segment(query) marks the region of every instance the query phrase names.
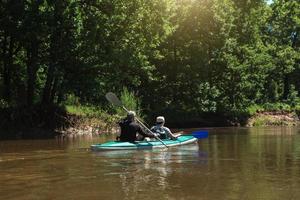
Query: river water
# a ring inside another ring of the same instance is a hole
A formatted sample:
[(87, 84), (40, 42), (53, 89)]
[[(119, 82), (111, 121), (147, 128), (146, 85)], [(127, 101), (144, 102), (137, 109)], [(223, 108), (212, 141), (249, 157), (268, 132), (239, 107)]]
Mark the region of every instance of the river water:
[(292, 128), (280, 128), (216, 128), (208, 129), (210, 137), (200, 140), (194, 144), (162, 150), (117, 151), (109, 152), (91, 152), (89, 148), (91, 144), (100, 143), (110, 140), (115, 136), (88, 137), (59, 140), (34, 140), (0, 141), (0, 199), (6, 200), (15, 199), (21, 200), (66, 199), (153, 199), (230, 200), (258, 200), (267, 200), (300, 199), (300, 129), (296, 127)]

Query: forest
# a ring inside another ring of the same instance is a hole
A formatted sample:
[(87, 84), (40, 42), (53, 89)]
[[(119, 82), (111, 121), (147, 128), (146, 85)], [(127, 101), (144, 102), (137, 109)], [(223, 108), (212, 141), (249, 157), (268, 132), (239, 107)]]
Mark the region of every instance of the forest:
[(105, 94), (110, 91), (119, 95), (125, 90), (133, 93), (140, 103), (144, 115), (152, 117), (158, 114), (166, 115), (170, 121), (174, 121), (209, 114), (239, 116), (243, 113), (255, 112), (260, 109), (300, 110), (300, 4), (299, 0), (275, 0), (271, 2), (263, 0), (83, 0), (2, 0), (0, 4), (0, 110), (7, 112), (23, 109), (29, 110), (41, 105), (48, 107), (70, 105), (92, 106), (104, 110), (109, 110), (109, 104), (105, 98)]

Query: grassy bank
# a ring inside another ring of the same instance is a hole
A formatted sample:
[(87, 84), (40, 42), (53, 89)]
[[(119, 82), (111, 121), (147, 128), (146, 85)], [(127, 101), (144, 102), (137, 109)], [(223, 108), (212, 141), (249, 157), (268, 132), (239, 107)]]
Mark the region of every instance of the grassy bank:
[(78, 106), (68, 105), (61, 106), (55, 105), (35, 105), (31, 107), (9, 107), (1, 108), (0, 113), (0, 139), (19, 139), (42, 138), (52, 138), (58, 135), (63, 135), (98, 134), (115, 129), (118, 116), (116, 115), (110, 115), (106, 112), (93, 106), (86, 106), (76, 105)]
[[(110, 114), (101, 108), (89, 105), (73, 105), (69, 104), (61, 106), (53, 105), (49, 106), (37, 105), (30, 107), (9, 107), (1, 108), (0, 113), (0, 139), (15, 139), (38, 138), (52, 138), (58, 135), (78, 135), (91, 134), (96, 135), (108, 132), (118, 132), (117, 121), (126, 114), (120, 110), (115, 110)], [(199, 114), (184, 112), (180, 112), (176, 110), (157, 113), (148, 113), (146, 120), (150, 126), (155, 123), (155, 117), (159, 115), (164, 115), (166, 119), (166, 125), (171, 128), (209, 127), (228, 126), (293, 126), (299, 123), (300, 106), (296, 106), (292, 107), (287, 104), (277, 104), (253, 105), (242, 111), (211, 113), (203, 113)]]
[(245, 125), (250, 127), (255, 126), (294, 126), (299, 124), (300, 106), (300, 105), (296, 105), (292, 106), (288, 104), (282, 103), (274, 103), (276, 104), (254, 105), (252, 106), (247, 109), (248, 113), (248, 117)]
[(117, 127), (116, 123), (120, 118), (120, 116), (116, 114), (114, 115), (109, 114), (105, 111), (99, 108), (94, 106), (80, 105), (75, 106), (73, 105), (66, 105), (64, 107), (68, 115), (67, 120), (68, 127), (62, 127), (58, 132), (69, 135), (72, 134), (78, 135), (89, 134), (97, 135), (103, 133), (112, 132), (116, 132)]
[(299, 121), (300, 109), (300, 105), (292, 105), (285, 103), (268, 103), (260, 105), (252, 105), (244, 109), (230, 110), (226, 110), (214, 112), (192, 113), (182, 111), (174, 110), (164, 110), (163, 112), (151, 113), (148, 116), (148, 121), (153, 122), (157, 115), (164, 115), (166, 119), (166, 125), (170, 127), (178, 128), (179, 127), (183, 128), (194, 127), (209, 127), (232, 126), (249, 126), (247, 127), (256, 126), (292, 126), (297, 125)]

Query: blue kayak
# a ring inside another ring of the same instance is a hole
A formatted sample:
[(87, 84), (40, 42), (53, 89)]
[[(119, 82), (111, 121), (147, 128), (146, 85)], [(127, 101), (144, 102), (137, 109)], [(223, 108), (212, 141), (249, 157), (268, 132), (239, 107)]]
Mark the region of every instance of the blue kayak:
[[(161, 148), (165, 148), (165, 147), (160, 141), (156, 140), (152, 141), (144, 141), (128, 142), (112, 141), (101, 144), (99, 144), (91, 145), (91, 149), (95, 151), (108, 150), (126, 150), (145, 149)], [(175, 146), (183, 145), (193, 143), (197, 141), (197, 138), (191, 135), (183, 135), (174, 140), (168, 139), (164, 139), (163, 141), (168, 147)]]

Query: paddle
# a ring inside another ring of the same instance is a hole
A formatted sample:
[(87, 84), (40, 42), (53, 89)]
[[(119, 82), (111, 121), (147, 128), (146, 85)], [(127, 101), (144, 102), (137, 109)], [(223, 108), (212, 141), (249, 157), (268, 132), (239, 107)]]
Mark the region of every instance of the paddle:
[(203, 131), (200, 130), (196, 130), (198, 131), (194, 131), (189, 135), (191, 135), (198, 139), (205, 138), (209, 137), (208, 136), (208, 131), (202, 130)]
[(185, 132), (181, 131), (180, 131), (172, 134), (176, 135), (179, 134), (183, 136), (187, 135), (189, 136), (193, 136), (198, 139), (205, 138), (209, 137), (208, 136), (208, 131), (204, 130), (196, 130), (198, 131), (194, 131), (190, 134), (182, 134)]
[[(122, 107), (128, 114), (129, 110), (127, 109), (126, 108), (115, 94), (111, 92), (108, 92), (105, 96), (107, 100), (113, 104), (113, 105)], [(168, 146), (158, 137), (149, 129), (136, 117), (137, 122), (141, 124), (143, 127), (144, 128), (150, 133), (166, 147), (168, 148)]]

